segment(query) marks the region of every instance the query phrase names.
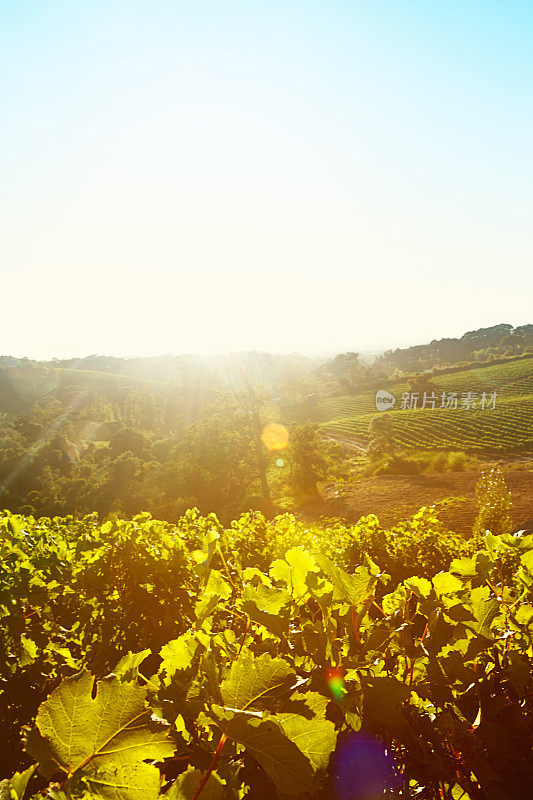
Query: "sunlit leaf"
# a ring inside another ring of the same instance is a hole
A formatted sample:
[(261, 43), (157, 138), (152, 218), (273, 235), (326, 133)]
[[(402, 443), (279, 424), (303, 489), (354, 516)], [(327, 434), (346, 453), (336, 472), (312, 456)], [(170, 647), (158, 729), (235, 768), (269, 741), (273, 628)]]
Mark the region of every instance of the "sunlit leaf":
[(122, 683), (113, 675), (98, 682), (93, 696), (94, 677), (85, 671), (63, 681), (39, 708), (36, 719), (36, 728), (28, 735), (27, 750), (37, 761), (41, 775), (50, 776), (60, 771), (73, 779), (71, 785), (76, 792), (85, 784), (99, 797), (115, 797), (119, 787), (123, 798), (138, 800), (143, 790), (146, 797), (156, 797), (160, 774), (157, 769), (141, 762), (147, 759), (160, 760), (173, 754), (175, 748), (168, 736), (168, 725), (154, 719), (145, 703), (146, 689), (133, 683)]
[(225, 706), (237, 710), (253, 709), (252, 710), (269, 708), (274, 694), (287, 687), (288, 683), (294, 678), (294, 673), (287, 661), (279, 658), (272, 658), (268, 653), (256, 658), (249, 652), (245, 652), (232, 664), (229, 677), (221, 683), (221, 693)]

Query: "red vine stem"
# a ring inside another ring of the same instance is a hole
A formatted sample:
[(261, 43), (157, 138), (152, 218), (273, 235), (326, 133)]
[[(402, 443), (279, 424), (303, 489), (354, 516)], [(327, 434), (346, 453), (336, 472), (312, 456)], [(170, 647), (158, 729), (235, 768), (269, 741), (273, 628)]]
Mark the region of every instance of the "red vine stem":
[(239, 657), (241, 653), (250, 625), (250, 618), (247, 614), (246, 617), (246, 625), (244, 633), (239, 649), (238, 653), (235, 660), (237, 660)]
[(222, 733), (216, 751), (205, 773), (204, 774), (196, 792), (191, 800), (197, 800), (197, 799), (204, 788), (209, 778), (215, 767), (227, 738), (226, 734)]

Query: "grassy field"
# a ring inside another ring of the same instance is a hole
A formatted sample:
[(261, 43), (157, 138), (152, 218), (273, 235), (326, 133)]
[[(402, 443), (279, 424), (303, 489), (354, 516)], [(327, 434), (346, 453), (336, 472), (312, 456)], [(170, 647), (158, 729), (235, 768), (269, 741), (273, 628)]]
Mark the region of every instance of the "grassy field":
[[(395, 441), (400, 447), (436, 450), (463, 450), (467, 452), (517, 453), (533, 451), (533, 357), (496, 365), (438, 376), (432, 380), (440, 392), (457, 392), (459, 397), (465, 392), (478, 392), (478, 399), (483, 394), (497, 393), (495, 409), (450, 410), (438, 407), (440, 399), (435, 409), (399, 409), (402, 393), (407, 391), (407, 384), (401, 381), (383, 386), (396, 398), (395, 409), (387, 412), (391, 421)], [(294, 408), (289, 412), (295, 420), (310, 419), (318, 423), (324, 433), (337, 438), (352, 439), (363, 443), (368, 440), (368, 430), (371, 419), (378, 414), (375, 407), (373, 390), (359, 395), (334, 397), (318, 403)]]

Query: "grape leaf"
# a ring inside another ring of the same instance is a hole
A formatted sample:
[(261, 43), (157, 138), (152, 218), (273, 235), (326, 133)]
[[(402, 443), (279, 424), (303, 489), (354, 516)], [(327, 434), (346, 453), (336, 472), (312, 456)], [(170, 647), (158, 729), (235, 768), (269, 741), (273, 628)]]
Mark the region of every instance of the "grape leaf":
[[(191, 800), (197, 791), (203, 775), (201, 771), (191, 766), (190, 765), (186, 771), (180, 774), (165, 797), (169, 800)], [(211, 772), (207, 781), (201, 793), (202, 800), (223, 800), (225, 793), (225, 785), (216, 772)]]
[(285, 591), (272, 588), (260, 584), (257, 588), (247, 584), (244, 590), (242, 596), (243, 601), (249, 601), (255, 604), (259, 610), (271, 614), (278, 614), (290, 599), (289, 593)]
[(24, 796), (28, 783), (36, 768), (36, 765), (32, 765), (22, 773), (16, 772), (11, 779), (5, 779), (0, 781), (0, 800), (22, 800)]
[(307, 719), (299, 714), (283, 713), (275, 716), (287, 737), (296, 744), (305, 756), (309, 759), (315, 770), (322, 769), (327, 766), (331, 752), (334, 750), (336, 742), (336, 733), (334, 723), (328, 720), (315, 718)]
[(229, 583), (215, 570), (211, 570), (207, 583), (195, 605), (195, 615), (200, 625), (213, 611), (221, 599), (226, 600), (231, 596), (232, 589)]
[(325, 718), (326, 709), (331, 699), (315, 691), (309, 691), (307, 692), (293, 692), (290, 697), (283, 703), (282, 710), (285, 713), (299, 714), (309, 720), (314, 717)]
[(425, 598), (429, 597), (430, 592), (432, 587), (430, 581), (425, 578), (421, 577), (414, 576), (409, 578), (404, 581), (405, 586), (411, 589), (418, 597)]
[(88, 796), (93, 800), (155, 800), (160, 797), (161, 783), (159, 769), (149, 764), (140, 762), (136, 764), (127, 764), (117, 767), (97, 767), (92, 764), (86, 770), (77, 772), (67, 783), (69, 800), (77, 798), (81, 800), (87, 800)]
[(371, 575), (365, 567), (360, 567), (356, 569), (354, 573), (350, 575), (341, 568), (336, 566), (324, 554), (318, 554), (316, 559), (320, 567), (327, 576), (333, 586), (334, 591), (333, 598), (335, 602), (347, 602), (351, 605), (355, 605), (364, 601), (368, 596), (372, 584), (376, 581), (375, 577)]
[(232, 664), (230, 674), (221, 684), (221, 694), (224, 701), (224, 705), (232, 709), (241, 710), (249, 709), (258, 710), (268, 708), (274, 691), (286, 686), (294, 674), (289, 664), (284, 659), (274, 659), (268, 653), (256, 658), (250, 652), (244, 652), (237, 661)]
[(36, 719), (36, 726), (28, 736), (26, 750), (37, 760), (40, 773), (48, 778), (62, 770), (73, 781), (68, 781), (74, 791), (86, 781), (91, 782), (91, 790), (101, 797), (120, 797), (129, 800), (138, 800), (142, 787), (145, 797), (157, 796), (154, 786), (159, 786), (159, 772), (157, 768), (138, 763), (148, 759), (162, 759), (173, 754), (176, 748), (167, 735), (168, 725), (151, 717), (151, 710), (145, 705), (146, 688), (130, 683), (122, 683), (113, 674), (97, 683), (94, 699), (92, 695), (94, 679), (89, 672), (84, 671), (64, 680), (60, 685), (39, 708)]
[(26, 666), (32, 663), (36, 660), (38, 652), (38, 647), (34, 641), (22, 634), (20, 640), (21, 649), (18, 661), (20, 666)]
[(302, 597), (307, 591), (306, 579), (308, 572), (314, 572), (318, 571), (314, 557), (308, 553), (301, 547), (294, 547), (286, 552), (284, 560), (279, 559), (273, 562), (270, 568), (269, 574), (276, 580), (283, 580), (295, 597)]
[(407, 720), (402, 710), (402, 704), (410, 698), (411, 690), (405, 685), (394, 677), (377, 677), (366, 680), (363, 685), (364, 695), (363, 722), (370, 731), (379, 730), (387, 730), (398, 736), (404, 734), (408, 727)]
[(311, 763), (295, 743), (290, 740), (273, 717), (264, 720), (237, 713), (225, 712), (221, 709), (216, 711), (215, 722), (227, 736), (245, 746), (250, 755), (259, 762), (275, 785), (280, 795), (299, 795), (313, 792), (313, 769)]
[(492, 622), (498, 614), (499, 610), (499, 605), (496, 599), (493, 598), (489, 599), (490, 590), (488, 586), (481, 586), (472, 590), (470, 597), (470, 602), (476, 621), (474, 624), (470, 624), (469, 627), (473, 628), (477, 633), (488, 638), (490, 637), (490, 627)]
[(123, 681), (127, 681), (136, 680), (139, 672), (139, 668), (142, 663), (151, 652), (151, 649), (145, 649), (137, 653), (132, 653), (130, 650), (127, 655), (122, 657), (113, 671), (113, 674), (120, 678)]
[(177, 670), (183, 670), (190, 667), (195, 654), (199, 646), (199, 642), (192, 631), (188, 631), (176, 639), (169, 642), (161, 648), (160, 654), (162, 661), (159, 672), (166, 673), (164, 680), (165, 686), (169, 685), (173, 676)]
[(461, 590), (463, 587), (462, 581), (455, 576), (448, 572), (441, 571), (432, 578), (432, 582), (436, 592), (439, 597), (446, 594), (454, 593)]

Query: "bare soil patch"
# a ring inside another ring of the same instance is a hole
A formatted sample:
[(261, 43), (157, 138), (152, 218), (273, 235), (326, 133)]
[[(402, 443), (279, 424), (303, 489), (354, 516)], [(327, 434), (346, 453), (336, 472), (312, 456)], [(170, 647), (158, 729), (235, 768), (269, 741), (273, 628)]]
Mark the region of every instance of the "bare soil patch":
[[(307, 506), (303, 511), (303, 517), (312, 518), (322, 516), (343, 518), (352, 523), (369, 514), (375, 514), (383, 526), (389, 527), (415, 513), (420, 507), (430, 505), (447, 498), (465, 498), (465, 502), (442, 512), (441, 518), (447, 528), (462, 534), (470, 534), (476, 516), (475, 485), (480, 475), (480, 468), (455, 473), (424, 474), (413, 476), (381, 476), (363, 479), (356, 483), (328, 487), (321, 500)], [(512, 497), (511, 514), (515, 529), (531, 520), (533, 516), (533, 471), (515, 468), (511, 465), (502, 465), (506, 481)]]

